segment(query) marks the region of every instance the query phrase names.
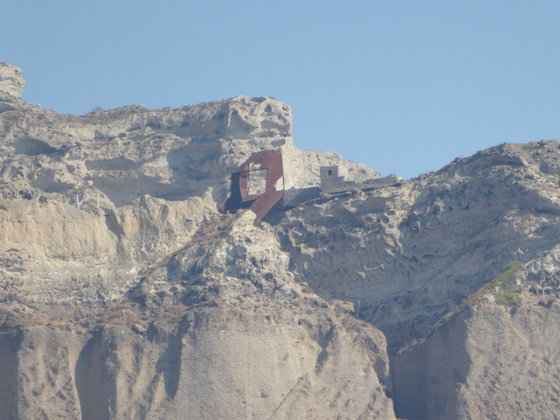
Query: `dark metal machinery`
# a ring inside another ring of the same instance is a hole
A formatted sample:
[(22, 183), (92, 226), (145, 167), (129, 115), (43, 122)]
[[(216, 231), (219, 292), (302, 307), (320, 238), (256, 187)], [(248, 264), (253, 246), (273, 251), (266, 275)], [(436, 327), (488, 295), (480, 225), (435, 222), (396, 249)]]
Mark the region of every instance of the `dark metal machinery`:
[(231, 174), (231, 192), (229, 197), (223, 205), (219, 207), (220, 213), (233, 212), (241, 208), (250, 208), (256, 215), (255, 224), (261, 221), (278, 202), (283, 198), (284, 192), (284, 179), (282, 155), (281, 151), (271, 150), (267, 150), (253, 153), (247, 161)]

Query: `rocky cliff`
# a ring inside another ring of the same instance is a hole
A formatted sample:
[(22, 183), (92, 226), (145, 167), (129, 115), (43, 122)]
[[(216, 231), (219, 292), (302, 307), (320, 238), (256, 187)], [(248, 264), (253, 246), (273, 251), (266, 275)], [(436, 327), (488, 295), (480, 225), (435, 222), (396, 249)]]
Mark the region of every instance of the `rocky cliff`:
[(318, 196), (277, 214), (273, 222), (254, 225), (250, 210), (221, 216), (216, 209), (227, 197), (230, 173), (254, 152), (273, 148), (283, 152), (285, 189), (319, 186), (319, 167), (338, 164), (356, 181), (380, 177), (366, 166), (345, 161), (336, 153), (304, 151), (292, 145), (290, 108), (274, 99), (241, 97), (179, 109), (150, 110), (140, 106), (94, 111), (82, 116), (63, 115), (23, 102), (21, 70), (0, 62), (0, 339), (0, 418), (70, 418), (99, 419), (136, 418), (373, 418), (442, 419), (465, 418), (556, 418), (560, 408), (559, 372), (560, 214), (560, 142), (500, 145), (410, 181)]

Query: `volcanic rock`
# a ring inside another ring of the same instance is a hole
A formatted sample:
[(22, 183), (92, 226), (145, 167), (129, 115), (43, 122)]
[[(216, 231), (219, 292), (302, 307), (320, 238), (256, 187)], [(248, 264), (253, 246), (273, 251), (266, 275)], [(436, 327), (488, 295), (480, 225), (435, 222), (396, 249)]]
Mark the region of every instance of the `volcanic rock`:
[[(63, 115), (23, 102), (21, 70), (0, 62), (0, 372), (0, 418), (166, 419), (183, 418), (357, 418), (366, 419), (555, 418), (560, 409), (560, 311), (560, 141), (503, 144), (454, 161), (437, 172), (406, 181), (363, 183), (381, 176), (365, 165), (349, 162), (333, 152), (302, 151), (292, 144), (290, 107), (271, 98), (236, 98), (177, 109), (152, 110), (139, 106), (94, 111), (82, 116)], [(292, 208), (276, 208), (274, 217), (255, 226), (251, 210), (219, 215), (217, 209), (229, 193), (229, 175), (255, 151), (280, 149), (284, 160), (285, 191), (319, 187), (321, 166), (339, 166), (347, 176), (348, 191), (311, 194)]]

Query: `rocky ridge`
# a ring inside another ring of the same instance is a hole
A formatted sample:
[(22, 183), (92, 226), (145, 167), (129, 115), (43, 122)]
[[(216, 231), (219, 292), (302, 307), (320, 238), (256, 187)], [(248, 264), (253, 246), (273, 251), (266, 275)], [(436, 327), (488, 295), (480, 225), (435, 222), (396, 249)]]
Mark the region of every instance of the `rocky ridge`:
[(0, 268), (1, 293), (0, 369), (5, 379), (0, 386), (0, 418), (183, 418), (186, 414), (200, 418), (402, 418), (415, 419), (488, 418), (556, 418), (560, 406), (558, 333), (560, 194), (560, 142), (535, 142), (523, 145), (505, 144), (453, 162), (440, 171), (390, 186), (323, 195), (282, 213), (273, 224), (253, 225), (250, 211), (221, 216), (216, 210), (229, 191), (229, 173), (257, 150), (280, 149), (284, 156), (286, 189), (319, 186), (319, 166), (338, 165), (347, 168), (352, 180), (380, 177), (366, 166), (348, 162), (335, 153), (304, 151), (292, 145), (290, 107), (273, 99), (241, 97), (179, 109), (150, 110), (139, 105), (89, 113), (83, 116), (62, 115), (23, 102), (21, 70), (0, 62)]

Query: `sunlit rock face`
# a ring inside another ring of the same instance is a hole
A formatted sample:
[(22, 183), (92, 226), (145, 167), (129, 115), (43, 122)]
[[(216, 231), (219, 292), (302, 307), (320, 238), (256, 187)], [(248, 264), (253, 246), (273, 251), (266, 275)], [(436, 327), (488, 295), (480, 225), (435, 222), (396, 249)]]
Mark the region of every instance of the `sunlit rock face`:
[(25, 83), (22, 77), (22, 71), (19, 67), (12, 66), (0, 61), (0, 100), (4, 100), (8, 98), (21, 98), (23, 88)]
[(0, 113), (10, 110), (16, 109), (18, 103), (21, 103), (22, 91), (25, 83), (22, 77), (22, 70), (17, 67), (8, 65), (0, 60)]
[[(0, 336), (0, 418), (208, 418), (398, 418), (421, 419), (480, 418), (553, 418), (558, 410), (559, 322), (560, 144), (554, 141), (516, 145), (506, 144), (455, 161), (438, 171), (411, 180), (374, 184), (362, 183), (380, 176), (365, 165), (349, 162), (333, 152), (303, 151), (294, 146), (291, 134), (290, 107), (271, 98), (236, 98), (177, 109), (152, 110), (139, 106), (94, 111), (82, 116), (63, 115), (21, 101), (22, 82), (20, 69), (0, 63)], [(283, 153), (285, 190), (320, 187), (320, 167), (338, 167), (356, 186), (340, 193), (312, 195), (291, 209), (276, 209), (272, 218), (255, 226), (251, 211), (221, 215), (217, 210), (229, 193), (231, 173), (256, 151), (276, 149)]]

